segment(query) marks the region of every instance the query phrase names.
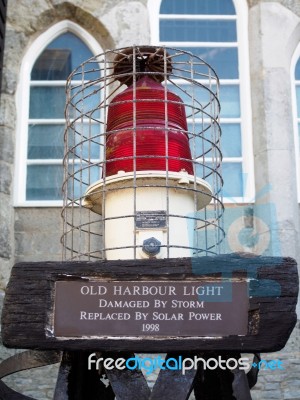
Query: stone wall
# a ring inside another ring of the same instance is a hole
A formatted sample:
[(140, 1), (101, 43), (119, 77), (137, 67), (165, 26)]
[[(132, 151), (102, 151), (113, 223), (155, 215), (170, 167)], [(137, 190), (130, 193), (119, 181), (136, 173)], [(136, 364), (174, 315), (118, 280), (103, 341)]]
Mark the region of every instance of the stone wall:
[[(17, 107), (17, 88), (20, 82), (20, 69), (22, 60), (29, 47), (39, 35), (54, 24), (66, 18), (80, 25), (96, 39), (104, 50), (129, 45), (150, 43), (149, 23), (146, 0), (127, 1), (123, 0), (37, 0), (29, 2), (25, 0), (8, 0), (7, 28), (0, 115), (0, 295), (2, 300), (12, 265), (19, 261), (57, 260), (61, 259), (61, 221), (59, 208), (14, 208), (13, 197)], [(299, 213), (296, 193), (295, 162), (291, 105), (290, 66), (291, 57), (300, 39), (300, 5), (298, 0), (248, 0), (249, 12), (250, 66), (253, 120), (253, 145), (256, 187), (257, 193), (266, 185), (272, 185), (267, 197), (256, 201), (275, 205), (278, 218), (278, 234), (280, 238), (282, 253), (299, 259)], [(280, 353), (265, 355), (266, 359), (281, 358), (286, 366), (284, 371), (262, 371), (253, 394), (253, 399), (300, 399), (300, 346), (299, 342), (300, 328), (298, 323), (288, 344)], [(39, 399), (52, 399), (57, 366), (17, 374), (6, 379), (15, 389)], [(0, 356), (3, 360), (16, 351), (1, 347)]]
[(300, 384), (298, 379), (300, 370), (300, 327), (299, 320), (285, 348), (279, 352), (265, 354), (261, 354), (261, 359), (268, 361), (281, 359), (283, 370), (278, 369), (274, 370), (268, 369), (261, 370), (258, 376), (258, 383), (251, 392), (253, 400), (262, 400), (260, 399), (269, 400), (269, 399), (276, 400), (300, 400)]

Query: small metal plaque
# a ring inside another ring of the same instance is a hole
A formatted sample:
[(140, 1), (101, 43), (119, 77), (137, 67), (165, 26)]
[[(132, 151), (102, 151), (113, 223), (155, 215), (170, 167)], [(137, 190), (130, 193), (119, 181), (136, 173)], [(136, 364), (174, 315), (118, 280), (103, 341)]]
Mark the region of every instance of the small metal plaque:
[(227, 282), (167, 281), (57, 281), (55, 285), (54, 333), (56, 337), (106, 336), (118, 337), (151, 336), (155, 337), (190, 336), (194, 337), (208, 336), (247, 335), (249, 299), (248, 300), (247, 282), (243, 281)]
[(167, 211), (160, 210), (157, 210), (153, 211), (137, 211), (136, 214), (135, 220), (136, 228), (139, 229), (152, 229), (165, 228), (167, 223), (166, 212)]

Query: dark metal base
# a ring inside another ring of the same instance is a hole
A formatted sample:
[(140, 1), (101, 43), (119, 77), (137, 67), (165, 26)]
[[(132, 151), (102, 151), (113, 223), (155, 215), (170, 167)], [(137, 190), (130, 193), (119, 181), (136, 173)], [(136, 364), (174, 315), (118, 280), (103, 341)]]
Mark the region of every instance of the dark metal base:
[[(187, 400), (194, 389), (195, 400), (251, 400), (250, 390), (255, 384), (257, 380), (258, 369), (251, 369), (246, 375), (243, 370), (226, 368), (204, 369), (202, 364), (196, 369), (188, 369), (183, 375), (182, 370), (161, 369), (157, 379), (151, 391), (141, 370), (135, 369), (105, 369), (103, 363), (99, 363), (99, 369), (94, 368), (88, 369), (88, 358), (91, 353), (86, 351), (64, 352), (61, 359), (61, 353), (52, 351), (26, 351), (3, 361), (0, 365), (0, 378), (19, 371), (61, 362), (54, 396), (54, 400), (112, 400), (116, 399), (121, 400)], [(30, 397), (17, 393), (0, 381), (0, 400), (35, 400)], [(128, 359), (136, 356), (132, 353), (96, 353), (96, 357), (117, 359), (122, 358)], [(184, 358), (200, 357), (206, 360), (213, 357), (218, 358), (218, 354), (207, 352), (191, 353), (179, 354)], [(222, 359), (227, 360), (231, 358), (239, 359), (240, 355), (236, 353), (222, 354)], [(165, 362), (169, 359), (178, 359), (179, 353), (168, 353)], [(259, 356), (255, 355), (255, 362), (259, 362)]]

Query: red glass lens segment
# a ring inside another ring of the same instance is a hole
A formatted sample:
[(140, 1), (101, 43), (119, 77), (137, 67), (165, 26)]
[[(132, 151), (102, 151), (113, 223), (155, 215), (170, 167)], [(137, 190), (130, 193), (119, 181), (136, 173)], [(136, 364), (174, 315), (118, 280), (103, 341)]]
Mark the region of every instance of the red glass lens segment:
[(135, 89), (132, 85), (113, 99), (109, 106), (107, 124), (106, 157), (106, 176), (114, 175), (121, 170), (126, 172), (148, 170), (167, 170), (177, 172), (183, 169), (193, 175), (193, 169), (187, 131), (186, 115), (183, 102), (177, 95), (167, 90), (159, 83), (146, 76), (137, 81)]

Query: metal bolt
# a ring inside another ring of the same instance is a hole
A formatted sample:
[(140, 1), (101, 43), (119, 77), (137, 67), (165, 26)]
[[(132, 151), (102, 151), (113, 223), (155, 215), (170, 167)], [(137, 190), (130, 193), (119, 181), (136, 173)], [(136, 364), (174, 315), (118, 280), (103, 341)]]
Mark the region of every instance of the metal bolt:
[(142, 249), (146, 254), (150, 256), (154, 256), (158, 254), (160, 251), (161, 242), (155, 238), (153, 237), (146, 239), (143, 241), (143, 245)]

